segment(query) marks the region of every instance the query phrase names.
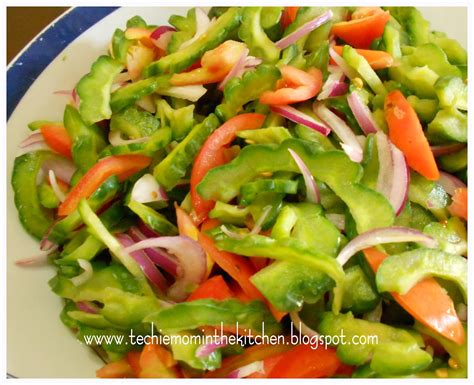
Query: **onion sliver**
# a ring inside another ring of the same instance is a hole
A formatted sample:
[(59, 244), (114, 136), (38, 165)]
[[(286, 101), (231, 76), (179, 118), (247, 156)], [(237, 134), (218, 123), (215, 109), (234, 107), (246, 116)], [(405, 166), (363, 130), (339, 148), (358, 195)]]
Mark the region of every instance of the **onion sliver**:
[(275, 45), (277, 48), (284, 49), (294, 43), (302, 37), (308, 34), (317, 28), (331, 20), (333, 16), (333, 13), (330, 9), (321, 15), (309, 21), (293, 32), (276, 42)]
[(423, 245), (429, 248), (433, 248), (437, 247), (438, 242), (434, 239), (418, 230), (410, 228), (394, 226), (392, 227), (380, 228), (368, 231), (352, 239), (341, 251), (337, 257), (337, 261), (343, 266), (350, 258), (358, 252), (366, 248), (382, 244), (390, 243), (411, 242), (415, 242)]
[(348, 155), (352, 161), (359, 163), (363, 160), (363, 150), (356, 136), (350, 127), (340, 118), (321, 103), (315, 103), (313, 106), (314, 113), (333, 130), (341, 141), (346, 146), (342, 146), (344, 150)]
[(271, 107), (272, 112), (280, 115), (298, 124), (301, 124), (317, 131), (323, 135), (326, 136), (331, 132), (330, 128), (323, 123), (300, 111), (293, 107), (287, 105), (283, 105), (279, 106), (276, 105)]
[(199, 284), (204, 279), (206, 272), (206, 255), (199, 243), (186, 236), (165, 236), (167, 237), (150, 238), (137, 243), (125, 249), (129, 253), (147, 248), (153, 248), (157, 247), (166, 249), (175, 256), (179, 263), (179, 267), (178, 278), (174, 284), (168, 289), (168, 295), (173, 299), (177, 301), (185, 299), (189, 294), (188, 290), (194, 285)]
[(79, 265), (84, 271), (80, 274), (70, 279), (74, 286), (79, 286), (83, 284), (89, 280), (92, 277), (93, 273), (93, 269), (91, 264), (88, 260), (82, 259), (78, 259), (77, 261)]
[[(164, 277), (152, 261), (148, 257), (146, 253), (142, 250), (137, 250), (129, 253), (134, 260), (138, 263), (142, 270), (144, 274), (148, 279), (155, 287), (161, 291), (165, 291), (167, 287), (166, 279)], [(125, 234), (120, 234), (116, 235), (117, 239), (124, 248), (130, 248), (135, 244), (133, 240), (129, 235)]]
[(306, 188), (306, 197), (308, 201), (316, 204), (320, 202), (320, 195), (319, 190), (314, 178), (309, 169), (299, 155), (292, 149), (288, 149), (288, 150), (296, 163), (302, 174), (305, 182)]
[(380, 131), (380, 129), (374, 119), (372, 115), (370, 110), (367, 105), (363, 103), (358, 94), (356, 90), (347, 95), (347, 100), (350, 107), (358, 123), (363, 131), (366, 135)]

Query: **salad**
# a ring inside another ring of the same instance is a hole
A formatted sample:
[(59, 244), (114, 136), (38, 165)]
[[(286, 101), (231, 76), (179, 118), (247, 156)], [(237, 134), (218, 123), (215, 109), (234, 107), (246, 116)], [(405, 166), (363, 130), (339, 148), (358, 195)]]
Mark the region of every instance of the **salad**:
[[(113, 32), (108, 51), (94, 61), (89, 71), (66, 96), (70, 99), (60, 120), (30, 122), (31, 134), (20, 144), (23, 154), (15, 159), (12, 181), (19, 217), (26, 231), (40, 241), (41, 254), (17, 261), (19, 266), (48, 263), (56, 270), (48, 285), (65, 302), (60, 318), (79, 340), (93, 348), (106, 363), (97, 372), (98, 377), (310, 378), (325, 377), (467, 377), (467, 54), (458, 42), (434, 30), (414, 7), (214, 7), (208, 13), (194, 7), (185, 16), (171, 15), (168, 25), (150, 25), (138, 15)], [(364, 343), (342, 343), (341, 334), (351, 341), (364, 337)], [(232, 337), (246, 334), (245, 343), (232, 343)]]

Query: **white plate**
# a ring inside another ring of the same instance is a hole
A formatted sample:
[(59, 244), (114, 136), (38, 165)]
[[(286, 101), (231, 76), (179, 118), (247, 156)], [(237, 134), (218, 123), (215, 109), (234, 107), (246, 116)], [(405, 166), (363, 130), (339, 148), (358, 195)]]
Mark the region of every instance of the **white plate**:
[[(20, 268), (13, 263), (17, 259), (33, 255), (38, 252), (38, 244), (24, 232), (20, 224), (13, 201), (13, 192), (9, 182), (7, 192), (7, 215), (8, 221), (7, 248), (7, 369), (9, 374), (18, 377), (66, 377), (70, 378), (85, 377), (95, 377), (95, 371), (102, 365), (102, 361), (88, 348), (80, 344), (73, 335), (60, 321), (61, 300), (50, 291), (47, 281), (55, 274), (52, 267)], [(185, 14), (186, 8), (161, 8), (122, 8), (112, 13), (84, 32), (60, 53), (33, 83), (19, 103), (8, 121), (8, 140), (7, 159), (8, 181), (10, 181), (14, 158), (19, 154), (18, 145), (28, 133), (27, 123), (33, 120), (61, 120), (65, 101), (63, 97), (51, 94), (57, 90), (72, 89), (80, 77), (88, 71), (92, 62), (101, 54), (105, 53), (111, 36), (117, 27), (124, 28), (127, 19), (137, 14), (141, 16), (151, 24), (166, 24), (170, 14)], [(422, 8), (423, 13), (432, 23), (432, 28), (447, 33), (465, 46), (467, 41), (467, 9), (463, 7)]]

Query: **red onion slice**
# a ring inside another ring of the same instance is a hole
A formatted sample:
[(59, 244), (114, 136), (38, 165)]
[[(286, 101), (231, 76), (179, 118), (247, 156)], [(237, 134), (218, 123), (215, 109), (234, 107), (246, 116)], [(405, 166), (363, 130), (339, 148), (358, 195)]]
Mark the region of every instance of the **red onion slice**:
[(359, 97), (358, 92), (354, 91), (347, 96), (348, 103), (358, 123), (363, 131), (366, 135), (380, 131), (380, 128), (375, 121), (369, 108)]
[(305, 324), (300, 317), (297, 311), (295, 311), (289, 313), (291, 321), (294, 326), (297, 330), (301, 332), (301, 334), (311, 337), (317, 337), (320, 335), (317, 332)]
[(76, 165), (69, 159), (57, 156), (52, 159), (49, 159), (43, 162), (42, 167), (42, 171), (47, 171), (52, 170), (56, 176), (58, 178), (65, 183), (70, 184), (71, 179), (74, 174), (77, 170)]
[(110, 131), (108, 137), (110, 144), (115, 147), (115, 146), (126, 145), (136, 143), (143, 143), (148, 141), (150, 137), (143, 137), (135, 139), (127, 139), (127, 140), (122, 138), (120, 132), (116, 131)]
[(49, 181), (52, 189), (54, 193), (58, 200), (62, 203), (66, 198), (66, 194), (60, 189), (58, 184), (56, 178), (55, 174), (53, 170), (49, 170), (48, 175)]
[(466, 146), (466, 144), (460, 143), (456, 143), (452, 144), (435, 146), (431, 146), (431, 149), (434, 156), (437, 157), (457, 152), (464, 149)]
[(288, 150), (296, 163), (302, 174), (305, 182), (306, 188), (306, 199), (310, 202), (318, 204), (320, 201), (320, 195), (319, 190), (314, 178), (309, 169), (299, 155), (292, 149), (288, 149)]
[(149, 227), (142, 221), (140, 220), (138, 223), (138, 228), (141, 233), (147, 238), (155, 238), (160, 236), (160, 234), (153, 230)]
[(188, 291), (191, 287), (201, 283), (205, 276), (207, 268), (206, 255), (199, 243), (186, 236), (176, 236), (172, 237), (168, 236), (166, 237), (150, 238), (137, 243), (125, 249), (128, 253), (147, 248), (153, 248), (157, 247), (166, 249), (175, 256), (179, 263), (179, 272), (177, 280), (169, 289), (167, 294), (174, 300), (183, 300), (189, 295)]
[(405, 206), (408, 199), (408, 195), (410, 179), (410, 171), (404, 155), (396, 146), (390, 143), (391, 153), (393, 165), (393, 178), (389, 198), (389, 200), (397, 216), (401, 213)]
[(333, 16), (333, 13), (330, 9), (321, 15), (309, 21), (290, 34), (284, 37), (275, 43), (276, 48), (284, 49), (294, 43), (302, 37), (308, 34), (317, 28), (331, 20)]
[[(166, 280), (156, 266), (152, 262), (144, 251), (138, 249), (138, 250), (130, 252), (129, 253), (134, 260), (138, 263), (142, 270), (144, 274), (148, 279), (157, 289), (161, 291), (165, 291), (167, 287), (167, 283)], [(135, 244), (131, 237), (125, 234), (117, 234), (116, 238), (125, 249), (129, 248), (134, 246)]]
[(99, 310), (94, 304), (89, 301), (80, 301), (76, 302), (76, 305), (79, 310), (90, 314), (96, 314), (100, 311)]
[(88, 281), (92, 277), (93, 273), (93, 268), (91, 264), (88, 260), (82, 259), (78, 259), (77, 262), (78, 264), (84, 271), (80, 274), (72, 278), (70, 278), (71, 284), (72, 282), (74, 286), (79, 286), (83, 284)]
[(333, 130), (341, 141), (341, 145), (344, 150), (352, 161), (359, 163), (363, 160), (363, 150), (356, 136), (350, 127), (340, 118), (321, 103), (315, 103), (313, 106), (314, 113)]
[[(345, 88), (345, 91), (347, 91), (347, 85), (343, 81), (345, 76), (343, 72), (339, 67), (335, 66), (329, 66), (328, 69), (330, 73), (325, 83), (324, 83), (321, 91), (317, 97), (317, 100), (323, 100), (329, 97), (335, 96)], [(346, 87), (341, 87), (341, 85), (345, 85)]]
[(440, 171), (440, 177), (436, 183), (440, 184), (449, 195), (452, 196), (454, 195), (456, 189), (461, 188), (466, 188), (466, 185), (458, 178), (452, 175), (442, 171)]
[(317, 131), (323, 135), (326, 136), (331, 132), (330, 128), (325, 125), (324, 123), (317, 120), (308, 115), (303, 113), (292, 106), (284, 105), (278, 106), (276, 105), (271, 107), (272, 112), (280, 115), (298, 124), (301, 124), (306, 126)]
[(207, 357), (217, 350), (219, 348), (225, 347), (228, 344), (226, 339), (215, 338), (217, 340), (213, 342), (208, 344), (201, 345), (196, 351), (195, 355), (199, 358)]
[(150, 38), (153, 40), (156, 40), (160, 38), (164, 33), (171, 32), (175, 32), (176, 30), (176, 29), (170, 26), (159, 26), (150, 34)]
[(352, 80), (358, 76), (357, 72), (351, 67), (347, 64), (345, 60), (331, 47), (330, 46), (329, 51), (330, 56), (333, 60), (348, 78)]
[(24, 148), (29, 146), (35, 143), (42, 142), (44, 142), (44, 139), (41, 133), (41, 132), (36, 131), (31, 134), (25, 139), (21, 142), (19, 146), (20, 148)]
[(388, 243), (415, 242), (429, 248), (436, 248), (438, 244), (436, 240), (420, 231), (411, 228), (394, 226), (393, 227), (381, 228), (368, 231), (354, 238), (342, 249), (337, 258), (337, 260), (342, 266), (354, 255), (358, 252), (366, 248)]
[(249, 48), (245, 47), (240, 57), (226, 76), (221, 82), (218, 86), (218, 89), (222, 91), (229, 80), (235, 77), (239, 77), (243, 74), (245, 66), (246, 59), (249, 52)]
[(205, 34), (208, 29), (215, 21), (216, 19), (210, 20), (207, 14), (200, 8), (196, 8), (195, 13), (196, 27), (194, 36), (190, 39), (181, 44), (180, 49), (182, 49), (190, 45), (196, 41), (201, 35)]
[(167, 51), (167, 48), (174, 32), (175, 31), (170, 31), (163, 33), (159, 38), (153, 41), (156, 47), (164, 51)]
[(15, 262), (16, 265), (25, 267), (26, 266), (31, 266), (45, 264), (47, 263), (47, 258), (56, 251), (57, 251), (58, 247), (56, 244), (53, 248), (44, 251), (34, 256), (20, 259), (16, 261)]
[(21, 154), (37, 151), (52, 151), (50, 147), (48, 146), (44, 140), (36, 142), (32, 143), (31, 143), (23, 147), (22, 148)]
[(113, 82), (113, 84), (118, 84), (122, 85), (122, 84), (127, 82), (131, 80), (131, 77), (129, 72), (127, 71), (121, 73), (116, 76)]
[(254, 373), (265, 373), (264, 368), (264, 362), (262, 361), (257, 361), (252, 363), (251, 363), (241, 367), (229, 373), (228, 378), (244, 378)]
[(392, 185), (394, 177), (393, 163), (391, 147), (391, 144), (387, 136), (381, 131), (375, 135), (376, 140), (378, 157), (379, 165), (379, 171), (376, 186), (376, 191), (380, 192), (383, 195), (390, 201), (390, 194), (392, 189)]
[[(175, 258), (170, 255), (165, 251), (161, 249), (153, 248), (147, 248), (143, 250), (148, 256), (153, 263), (157, 265), (169, 274), (175, 277), (178, 275), (178, 263)], [(134, 242), (139, 242), (148, 238), (136, 227), (133, 227), (129, 229), (128, 233)], [(154, 234), (153, 237), (157, 237)]]
[(260, 58), (258, 58), (250, 55), (246, 57), (245, 62), (245, 67), (248, 68), (253, 68), (261, 64), (264, 61)]
[(250, 232), (251, 235), (254, 235), (259, 234), (262, 228), (262, 226), (264, 222), (268, 216), (272, 208), (272, 206), (270, 205), (268, 205), (263, 208), (262, 213), (259, 218)]
[(60, 90), (53, 92), (53, 94), (58, 95), (65, 96), (69, 97), (72, 102), (73, 106), (77, 108), (79, 104), (79, 99), (76, 91), (74, 87), (72, 90)]
[(153, 202), (164, 201), (169, 200), (163, 187), (159, 185), (154, 176), (150, 174), (144, 174), (141, 178), (136, 181), (132, 189), (131, 195), (131, 199), (139, 202), (140, 203), (148, 203)]
[(236, 232), (229, 230), (225, 225), (221, 225), (220, 227), (221, 231), (225, 234), (230, 238), (235, 239), (241, 239), (245, 236), (242, 234), (240, 234)]

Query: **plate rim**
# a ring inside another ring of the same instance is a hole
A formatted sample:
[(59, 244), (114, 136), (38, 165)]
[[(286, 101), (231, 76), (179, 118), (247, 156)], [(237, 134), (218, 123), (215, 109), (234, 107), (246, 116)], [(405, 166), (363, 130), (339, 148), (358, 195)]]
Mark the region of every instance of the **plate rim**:
[(121, 7), (115, 6), (102, 6), (98, 7), (88, 6), (72, 7), (60, 15), (40, 31), (14, 58), (7, 66), (7, 122), (19, 103), (30, 87), (54, 59), (58, 57), (63, 50), (78, 37), (104, 18)]

